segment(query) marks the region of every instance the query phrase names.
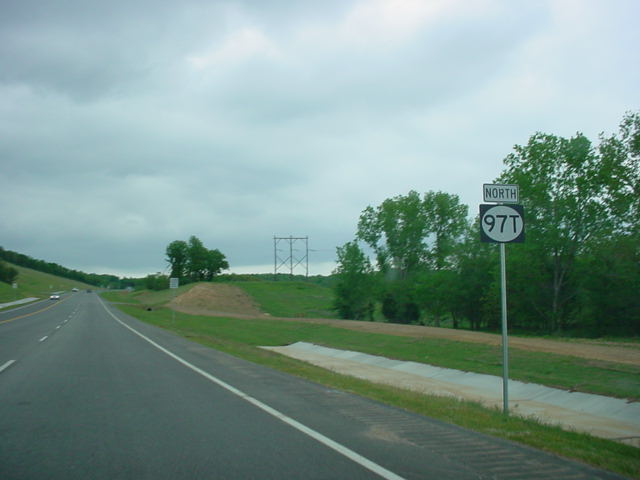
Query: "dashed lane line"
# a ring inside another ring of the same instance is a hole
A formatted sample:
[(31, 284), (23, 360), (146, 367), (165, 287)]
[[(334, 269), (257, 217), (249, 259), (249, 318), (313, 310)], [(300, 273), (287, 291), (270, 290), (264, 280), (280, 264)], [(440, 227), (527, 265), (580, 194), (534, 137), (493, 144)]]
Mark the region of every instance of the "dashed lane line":
[(0, 373), (1, 373), (5, 370), (9, 368), (11, 365), (15, 363), (15, 360), (10, 360), (1, 366), (0, 367)]
[(40, 313), (56, 306), (70, 298), (69, 296), (55, 302), (51, 304), (44, 308), (33, 312), (22, 315), (5, 320), (0, 321), (0, 324), (8, 323), (22, 318), (28, 317), (35, 314)]

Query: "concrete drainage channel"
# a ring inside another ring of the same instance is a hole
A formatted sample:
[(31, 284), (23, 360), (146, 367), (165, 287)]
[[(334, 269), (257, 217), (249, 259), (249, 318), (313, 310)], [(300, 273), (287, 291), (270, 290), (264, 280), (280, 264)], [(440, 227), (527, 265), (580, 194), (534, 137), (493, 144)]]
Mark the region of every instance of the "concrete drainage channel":
[(39, 299), (38, 297), (30, 297), (14, 301), (5, 303), (0, 303), (0, 309), (7, 307), (19, 306), (20, 305), (28, 303), (33, 302)]
[[(432, 366), (415, 362), (394, 360), (359, 352), (334, 349), (303, 342), (281, 347), (261, 347), (266, 349), (340, 373), (374, 382), (434, 395), (450, 396), (480, 402), (486, 406), (502, 408), (502, 378), (494, 376)], [(510, 412), (515, 415), (535, 417), (546, 423), (557, 424), (597, 436), (626, 443), (635, 446), (640, 446), (640, 403), (631, 403), (621, 399), (556, 389), (540, 385), (510, 380), (509, 384)]]

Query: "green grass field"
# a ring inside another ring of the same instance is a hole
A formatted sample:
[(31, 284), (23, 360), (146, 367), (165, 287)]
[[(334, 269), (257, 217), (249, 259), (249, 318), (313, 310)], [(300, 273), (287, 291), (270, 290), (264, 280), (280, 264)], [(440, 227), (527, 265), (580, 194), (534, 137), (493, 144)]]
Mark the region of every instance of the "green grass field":
[(238, 282), (233, 285), (240, 287), (258, 303), (263, 311), (273, 316), (297, 318), (337, 318), (336, 312), (332, 308), (334, 295), (332, 289), (315, 284), (298, 281), (253, 281), (251, 282)]
[(18, 288), (14, 289), (11, 285), (0, 282), (0, 303), (3, 303), (30, 297), (47, 298), (52, 292), (61, 291), (68, 291), (75, 287), (81, 289), (96, 288), (86, 284), (72, 280), (59, 277), (27, 268), (10, 264), (7, 264), (17, 269), (19, 273), (17, 281)]

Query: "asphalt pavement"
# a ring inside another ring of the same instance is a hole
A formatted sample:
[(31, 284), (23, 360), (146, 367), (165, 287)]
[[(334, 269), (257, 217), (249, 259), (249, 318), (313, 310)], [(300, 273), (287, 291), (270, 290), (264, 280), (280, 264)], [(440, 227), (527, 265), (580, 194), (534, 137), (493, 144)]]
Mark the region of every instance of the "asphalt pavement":
[(102, 302), (95, 294), (82, 292), (69, 295), (58, 301), (0, 313), (0, 479), (216, 479), (272, 479), (293, 478), (316, 479), (400, 479), (543, 478), (568, 479), (623, 478), (588, 466), (403, 411), (262, 367), (202, 346), (129, 317)]

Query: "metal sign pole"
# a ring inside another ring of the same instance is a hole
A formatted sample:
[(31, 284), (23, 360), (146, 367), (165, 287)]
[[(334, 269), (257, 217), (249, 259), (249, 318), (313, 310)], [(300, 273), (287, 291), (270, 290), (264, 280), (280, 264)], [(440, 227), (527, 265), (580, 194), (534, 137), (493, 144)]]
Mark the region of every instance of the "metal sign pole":
[(522, 206), (517, 204), (519, 197), (519, 189), (518, 185), (498, 184), (483, 184), (483, 198), (485, 202), (495, 202), (499, 205), (480, 205), (480, 236), (482, 242), (495, 243), (500, 243), (501, 302), (503, 361), (503, 413), (508, 415), (509, 411), (508, 390), (508, 338), (507, 315), (506, 266), (506, 249), (505, 244), (515, 242), (520, 243), (524, 242), (524, 210)]
[(506, 258), (505, 243), (500, 243), (501, 280), (501, 294), (502, 316), (502, 334), (503, 356), (503, 413), (508, 414), (509, 407), (508, 398), (508, 345), (507, 322), (507, 303), (506, 280)]

